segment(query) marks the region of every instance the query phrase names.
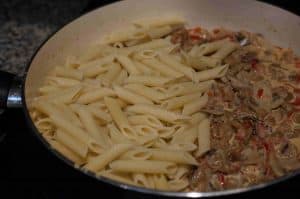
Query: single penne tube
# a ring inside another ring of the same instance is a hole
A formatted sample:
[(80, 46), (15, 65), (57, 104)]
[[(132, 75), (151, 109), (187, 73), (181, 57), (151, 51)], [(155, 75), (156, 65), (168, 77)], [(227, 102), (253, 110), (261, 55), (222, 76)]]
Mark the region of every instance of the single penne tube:
[(186, 104), (192, 101), (200, 98), (202, 94), (200, 93), (194, 93), (190, 94), (177, 97), (171, 98), (167, 100), (162, 103), (162, 106), (169, 110), (172, 109), (174, 109), (182, 107)]
[(177, 170), (175, 174), (171, 175), (168, 175), (168, 178), (171, 180), (176, 180), (176, 179), (178, 180), (183, 178), (187, 176), (190, 171), (191, 167), (190, 169), (191, 166), (187, 165), (180, 165)]
[(128, 84), (123, 87), (127, 89), (128, 89), (134, 92), (151, 100), (155, 102), (160, 102), (164, 97), (165, 99), (165, 95), (164, 93), (157, 90), (153, 88), (146, 86), (145, 86), (141, 84)]
[(135, 160), (147, 160), (151, 158), (152, 154), (152, 153), (148, 148), (142, 147), (137, 147), (139, 148), (135, 148), (131, 150), (130, 150), (122, 155), (120, 158), (120, 159)]
[(149, 134), (147, 135), (137, 135), (134, 139), (135, 142), (142, 146), (146, 147), (150, 147), (154, 144), (155, 140), (159, 137), (157, 135), (153, 134), (154, 135)]
[(226, 42), (226, 45), (222, 46), (219, 50), (210, 57), (212, 57), (217, 59), (222, 60), (238, 48), (240, 46), (236, 43), (232, 42)]
[(176, 125), (174, 126), (168, 127), (164, 127), (157, 130), (160, 138), (169, 139), (170, 139), (173, 135), (178, 129), (179, 128), (181, 127)]
[(163, 174), (154, 174), (153, 176), (154, 186), (155, 184), (155, 189), (162, 190), (169, 190), (169, 188), (167, 180), (165, 175)]
[(199, 82), (201, 83), (188, 82), (178, 83), (170, 86), (167, 91), (166, 94), (167, 97), (165, 98), (172, 98), (170, 97), (180, 96), (188, 94), (205, 92), (205, 91), (209, 90), (214, 82), (214, 80), (208, 80), (210, 81)]
[(117, 63), (113, 63), (108, 66), (108, 70), (102, 78), (101, 80), (103, 85), (106, 86), (110, 86), (112, 82), (113, 82), (115, 78), (116, 79), (122, 70), (121, 66)]
[(80, 127), (83, 127), (83, 125), (73, 110), (68, 106), (64, 104), (56, 104), (57, 108), (59, 108), (66, 116), (67, 114), (67, 116), (71, 122)]
[(198, 55), (200, 56), (188, 56), (187, 61), (189, 64), (191, 66), (196, 69), (201, 70), (208, 68), (213, 68), (221, 65), (221, 63), (220, 59), (210, 56), (202, 56)]
[(83, 158), (73, 151), (61, 143), (55, 140), (48, 140), (52, 148), (60, 153), (65, 157), (72, 161), (73, 163), (77, 165), (81, 165), (85, 162), (85, 158)]
[(115, 160), (109, 164), (110, 168), (114, 171), (119, 172), (140, 173), (150, 173), (154, 174), (171, 173), (175, 173), (177, 168), (177, 166), (175, 163), (166, 161), (145, 160), (144, 160)]
[[(135, 46), (149, 41), (150, 39), (146, 33), (147, 32), (141, 32), (140, 38), (138, 38), (126, 41), (122, 43), (124, 46), (129, 47)], [(129, 54), (124, 54), (127, 55)], [(137, 37), (139, 37), (138, 35)]]
[(89, 69), (96, 68), (100, 67), (100, 69), (103, 65), (111, 63), (114, 61), (115, 57), (114, 55), (108, 55), (110, 56), (102, 57), (98, 59), (93, 60), (86, 63), (81, 64), (78, 68), (79, 70), (88, 71)]
[(53, 136), (55, 129), (54, 125), (52, 123), (51, 119), (47, 117), (46, 118), (36, 119), (36, 121), (34, 123), (35, 125), (42, 134), (45, 135)]
[(208, 96), (205, 92), (205, 94), (197, 99), (195, 99), (195, 100), (188, 103), (184, 105), (182, 112), (183, 115), (190, 115), (194, 113), (199, 112), (201, 109), (202, 108), (207, 104), (208, 100)]
[(196, 145), (193, 143), (173, 143), (175, 144), (170, 144), (167, 148), (167, 149), (174, 150), (178, 150), (190, 152), (195, 151), (197, 149), (197, 145)]
[(154, 58), (150, 58), (152, 59), (144, 59), (140, 60), (142, 63), (152, 68), (153, 70), (158, 71), (164, 76), (174, 78), (178, 78), (184, 75), (181, 73), (173, 69), (167, 65)]
[(120, 50), (121, 53), (127, 55), (132, 53), (133, 52), (139, 52), (137, 51), (148, 49), (146, 50), (152, 49), (156, 49), (165, 47), (170, 45), (172, 44), (168, 41), (164, 39), (155, 39), (148, 42), (133, 46), (121, 49)]
[(59, 90), (48, 95), (42, 96), (41, 95), (40, 100), (44, 100), (58, 104), (68, 104), (72, 103), (76, 101), (80, 95), (83, 88), (81, 85), (78, 85), (74, 86), (60, 90)]
[(77, 80), (81, 80), (83, 79), (83, 75), (82, 71), (77, 70), (75, 69), (63, 67), (57, 67), (55, 70), (56, 77), (57, 76), (62, 77), (75, 79)]
[(72, 78), (58, 77), (51, 76), (46, 79), (46, 83), (50, 84), (48, 85), (53, 85), (64, 88), (67, 87), (76, 86), (74, 85), (79, 85), (80, 83), (80, 81), (79, 80), (71, 79)]
[(216, 67), (211, 69), (206, 70), (198, 72), (197, 71), (194, 75), (194, 79), (196, 82), (200, 82), (214, 79), (223, 77), (227, 72), (228, 69), (228, 65), (226, 63), (225, 65)]
[(197, 165), (198, 165), (198, 163), (194, 157), (190, 154), (188, 152), (172, 150), (158, 149), (150, 149), (150, 150), (152, 154), (151, 159), (156, 160), (168, 161), (180, 164)]
[(209, 119), (205, 119), (201, 121), (198, 126), (198, 148), (196, 152), (195, 151), (195, 156), (198, 157), (199, 157), (203, 154), (209, 150), (210, 150), (210, 121)]
[(226, 39), (219, 40), (212, 42), (203, 44), (199, 46), (197, 54), (200, 55), (207, 55), (215, 52), (225, 45), (229, 42), (228, 38), (224, 38)]
[(134, 183), (138, 185), (139, 186), (140, 186), (148, 188), (154, 188), (154, 182), (152, 185), (149, 181), (146, 175), (148, 174), (138, 173), (133, 173), (132, 175)]
[(113, 124), (108, 124), (106, 127), (108, 128), (109, 134), (111, 141), (115, 144), (120, 144), (124, 143), (127, 144), (134, 143), (130, 140), (120, 132), (118, 128)]
[(137, 133), (137, 135), (144, 136), (158, 137), (158, 134), (156, 129), (151, 127), (144, 124), (140, 124), (142, 125), (135, 125), (134, 128)]
[(147, 125), (154, 128), (158, 129), (163, 127), (164, 126), (162, 122), (157, 118), (153, 116), (148, 114), (143, 114), (145, 115), (133, 115), (128, 117), (128, 120), (131, 125), (143, 125), (141, 124)]
[(92, 67), (84, 68), (86, 69), (81, 69), (84, 77), (87, 78), (92, 78), (96, 77), (101, 76), (109, 70), (109, 65), (113, 63), (108, 63), (109, 64), (101, 65), (96, 65)]
[(132, 57), (135, 61), (136, 60), (151, 59), (156, 57), (158, 56), (158, 52), (155, 50), (144, 50), (137, 52), (132, 55)]
[(69, 148), (69, 149), (73, 151), (81, 157), (84, 158), (86, 158), (88, 151), (88, 147), (86, 143), (82, 142), (79, 140), (75, 138), (69, 134), (60, 129), (57, 129), (55, 133), (55, 140), (56, 140), (61, 143), (65, 146)]
[(105, 133), (101, 132), (102, 129), (99, 127), (93, 117), (93, 115), (87, 108), (87, 106), (83, 105), (73, 104), (74, 108), (74, 109), (78, 115), (82, 123), (88, 134), (96, 140), (103, 149), (107, 148), (111, 146), (111, 143), (108, 137)]
[(103, 170), (109, 163), (117, 158), (130, 149), (133, 146), (130, 144), (116, 144), (109, 149), (105, 151), (101, 154), (91, 159), (90, 160), (84, 167), (85, 168), (92, 171), (97, 172)]
[(189, 119), (189, 117), (178, 114), (176, 114), (172, 112), (162, 108), (156, 105), (142, 104), (137, 104), (127, 107), (127, 111), (136, 113), (141, 114), (149, 114), (154, 116), (161, 120), (172, 123), (177, 123), (181, 121), (185, 121)]
[(111, 115), (104, 111), (99, 108), (94, 107), (92, 106), (88, 106), (87, 109), (92, 113), (94, 117), (101, 120), (106, 123), (111, 122), (112, 120)]
[(124, 68), (126, 70), (127, 70), (130, 75), (137, 75), (141, 73), (139, 71), (132, 60), (126, 56), (122, 55), (117, 55), (116, 58)]
[(168, 186), (170, 191), (180, 191), (184, 189), (189, 186), (189, 180), (187, 179), (174, 179), (176, 180), (172, 180), (168, 181)]
[(128, 74), (126, 70), (122, 69), (118, 76), (116, 78), (113, 82), (113, 84), (120, 85), (122, 85), (127, 77), (128, 77)]
[(92, 103), (104, 98), (106, 96), (115, 96), (116, 94), (114, 90), (107, 88), (101, 88), (93, 90), (92, 90), (82, 95), (78, 98), (76, 102), (80, 104), (87, 104)]
[(197, 112), (191, 115), (191, 120), (188, 122), (191, 124), (196, 124), (200, 122), (204, 119), (208, 117), (206, 113), (201, 112)]
[(125, 81), (125, 83), (129, 83), (140, 84), (148, 86), (163, 86), (170, 82), (171, 82), (172, 78), (158, 76), (140, 75), (136, 75), (132, 76), (131, 74)]
[(137, 60), (134, 60), (134, 63), (137, 68), (140, 72), (140, 73), (144, 75), (147, 74), (151, 75), (155, 75), (159, 74), (159, 73), (155, 71), (148, 66), (144, 64)]
[(193, 69), (188, 66), (185, 65), (177, 61), (174, 56), (170, 55), (166, 53), (160, 53), (159, 55), (159, 59), (165, 64), (172, 68), (173, 69), (183, 74), (191, 80), (193, 80), (193, 76), (195, 72)]
[(135, 93), (125, 88), (115, 85), (114, 84), (113, 88), (115, 91), (118, 97), (122, 99), (131, 104), (143, 103), (146, 104), (153, 104), (153, 102), (147, 98), (146, 98), (143, 96)]
[(39, 89), (39, 93), (42, 95), (49, 95), (51, 93), (56, 92), (62, 89), (56, 86), (44, 85), (46, 86), (44, 86), (40, 88)]
[(152, 39), (158, 39), (169, 34), (173, 31), (173, 29), (170, 25), (166, 25), (166, 26), (152, 28), (148, 28), (146, 31), (146, 34)]
[(106, 97), (105, 96), (104, 101), (111, 115), (113, 120), (116, 124), (120, 130), (125, 136), (129, 138), (133, 138), (136, 137), (136, 133), (129, 123), (129, 122), (126, 116), (122, 110), (117, 100), (110, 97)]
[(198, 125), (192, 125), (194, 126), (184, 128), (184, 130), (178, 131), (175, 133), (174, 134), (172, 138), (171, 143), (175, 144), (178, 143), (194, 143), (197, 138), (198, 134)]
[(140, 184), (136, 184), (129, 176), (125, 176), (119, 173), (112, 172), (111, 170), (104, 170), (100, 172), (99, 171), (98, 175), (101, 176), (105, 177), (111, 180), (116, 180), (114, 181), (119, 182), (131, 185), (137, 186)]

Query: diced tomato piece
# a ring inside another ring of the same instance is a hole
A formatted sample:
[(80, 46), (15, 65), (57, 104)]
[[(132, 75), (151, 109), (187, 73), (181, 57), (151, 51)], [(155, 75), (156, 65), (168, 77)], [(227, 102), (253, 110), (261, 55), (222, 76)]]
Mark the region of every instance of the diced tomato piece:
[(258, 89), (257, 93), (257, 97), (260, 98), (262, 98), (264, 93), (264, 90), (262, 89)]
[(258, 68), (257, 69), (258, 60), (256, 59), (252, 59), (251, 61), (251, 65), (252, 69), (254, 69), (256, 72)]
[(220, 173), (219, 175), (218, 173), (218, 178), (219, 182), (222, 187), (225, 185), (225, 179), (224, 174)]
[(200, 40), (202, 38), (198, 35), (190, 35), (190, 38), (193, 40)]

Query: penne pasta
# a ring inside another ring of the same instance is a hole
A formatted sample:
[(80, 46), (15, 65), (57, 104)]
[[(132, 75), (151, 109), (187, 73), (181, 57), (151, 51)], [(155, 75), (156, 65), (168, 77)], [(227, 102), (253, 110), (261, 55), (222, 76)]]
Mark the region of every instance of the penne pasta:
[(82, 165), (85, 161), (85, 159), (84, 159), (77, 154), (72, 150), (68, 148), (61, 143), (57, 141), (53, 140), (49, 140), (49, 142), (51, 146), (54, 150), (56, 150), (60, 153), (65, 157), (66, 157), (70, 160), (75, 164), (78, 165)]
[(159, 119), (158, 118), (148, 114), (144, 114), (146, 115), (133, 115), (128, 117), (128, 120), (130, 124), (135, 125), (143, 125), (143, 124), (148, 126), (151, 127), (158, 129), (163, 127), (163, 125)]
[(97, 156), (89, 161), (84, 167), (87, 169), (94, 171), (99, 171), (103, 170), (105, 166), (109, 164), (109, 163), (117, 158), (130, 149), (133, 146), (130, 144), (119, 144), (115, 145), (106, 151), (102, 154)]
[(113, 81), (118, 77), (122, 70), (121, 66), (119, 64), (115, 63), (114, 63), (110, 65), (108, 70), (103, 76), (101, 79), (103, 85), (106, 86), (110, 86)]
[(57, 76), (62, 77), (69, 78), (77, 80), (83, 80), (83, 74), (82, 72), (75, 69), (70, 68), (58, 67), (55, 70), (56, 77)]
[(135, 131), (130, 125), (126, 116), (121, 109), (121, 108), (118, 102), (114, 99), (109, 97), (105, 97), (104, 100), (105, 103), (111, 115), (113, 120), (116, 124), (120, 130), (125, 136), (129, 138), (133, 138), (136, 137), (136, 133)]
[(139, 84), (128, 84), (123, 87), (134, 92), (151, 100), (155, 102), (159, 102), (163, 99), (165, 98), (165, 94), (162, 92), (153, 88)]
[(126, 56), (122, 55), (119, 55), (116, 57), (117, 59), (127, 72), (131, 75), (137, 75), (141, 73), (139, 71), (132, 60)]
[(167, 65), (166, 65), (162, 63), (156, 59), (154, 58), (150, 58), (152, 59), (144, 59), (140, 60), (142, 63), (152, 68), (153, 70), (158, 71), (163, 75), (167, 77), (175, 78), (179, 78), (179, 77), (183, 76), (181, 73), (174, 70)]
[(210, 149), (210, 121), (209, 119), (205, 119), (201, 121), (198, 126), (198, 148), (196, 152), (195, 153), (196, 157), (199, 157)]
[(226, 65), (215, 67), (215, 68), (202, 71), (195, 73), (194, 78), (196, 82), (200, 82), (214, 79), (223, 77), (226, 73), (228, 69), (228, 65), (224, 64)]
[(140, 173), (150, 173), (154, 174), (171, 173), (171, 174), (176, 172), (177, 167), (174, 163), (166, 161), (143, 160), (142, 160), (115, 160), (109, 165), (112, 170), (117, 172), (121, 172)]
[(65, 132), (60, 129), (58, 129), (55, 133), (55, 139), (59, 142), (73, 151), (82, 158), (86, 158), (88, 151), (88, 146), (84, 143)]
[(193, 80), (195, 71), (191, 68), (175, 60), (174, 56), (164, 53), (160, 53), (159, 55), (159, 59), (164, 63), (173, 69), (183, 74), (188, 78), (191, 80)]
[(151, 86), (163, 86), (170, 82), (171, 82), (172, 78), (157, 76), (140, 75), (136, 75), (134, 76), (130, 76), (126, 79), (125, 83), (142, 84), (142, 85)]
[(177, 114), (174, 113), (161, 108), (155, 105), (141, 104), (137, 104), (130, 106), (126, 109), (127, 111), (136, 113), (141, 114), (149, 114), (154, 116), (161, 120), (172, 123), (177, 123), (181, 121), (185, 121), (189, 119), (189, 117)]
[(76, 105), (74, 104), (75, 107), (74, 108), (80, 119), (84, 127), (87, 131), (87, 133), (97, 141), (102, 148), (107, 148), (111, 146), (111, 144), (110, 140), (106, 134), (101, 131), (103, 131), (97, 124), (93, 117), (92, 113), (83, 105)]
[(207, 104), (208, 100), (208, 96), (209, 95), (205, 94), (204, 95), (195, 100), (188, 103), (184, 105), (182, 112), (183, 115), (190, 115), (199, 111)]
[(115, 91), (118, 97), (127, 102), (131, 104), (136, 104), (141, 103), (148, 104), (152, 104), (154, 103), (150, 100), (141, 95), (139, 95), (125, 88), (116, 85), (112, 87)]
[(187, 152), (171, 150), (153, 149), (151, 150), (150, 150), (152, 155), (151, 158), (151, 159), (156, 160), (168, 161), (173, 162), (180, 164), (197, 165), (198, 165), (198, 163), (194, 157), (190, 154)]
[(162, 103), (162, 106), (169, 110), (172, 109), (174, 109), (182, 107), (186, 104), (190, 102), (200, 98), (201, 97), (201, 93), (194, 93), (190, 94), (177, 97), (172, 98), (167, 100)]
[(107, 96), (115, 96), (116, 94), (112, 89), (106, 88), (98, 88), (100, 89), (95, 89), (84, 94), (80, 96), (76, 102), (80, 104), (89, 104), (97, 101), (98, 100), (102, 99)]

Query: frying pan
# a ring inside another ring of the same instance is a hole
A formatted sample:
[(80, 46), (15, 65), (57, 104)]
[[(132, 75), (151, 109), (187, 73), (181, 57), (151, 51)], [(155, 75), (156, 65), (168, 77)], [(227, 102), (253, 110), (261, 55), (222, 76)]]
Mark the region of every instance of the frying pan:
[[(42, 84), (45, 77), (52, 67), (59, 64), (64, 63), (65, 58), (69, 55), (78, 55), (86, 51), (89, 46), (100, 41), (101, 37), (112, 31), (115, 31), (130, 25), (131, 21), (141, 18), (178, 14), (186, 18), (189, 26), (198, 25), (208, 28), (218, 27), (222, 26), (234, 30), (247, 30), (254, 32), (262, 33), (269, 40), (279, 46), (292, 48), (296, 54), (300, 54), (300, 19), (299, 17), (279, 8), (259, 2), (248, 0), (227, 0), (159, 0), (128, 0), (115, 3), (95, 10), (86, 14), (66, 25), (48, 39), (40, 48), (33, 57), (29, 65), (23, 78), (17, 78), (10, 74), (4, 72), (0, 72), (0, 108), (22, 107), (24, 111), (27, 121), (33, 132), (44, 145), (53, 153), (67, 164), (75, 168), (72, 162), (67, 159), (49, 145), (40, 134), (35, 126), (29, 115), (28, 106), (33, 98), (38, 95), (38, 89)], [(188, 198), (197, 197), (207, 197), (228, 195), (232, 194), (245, 192), (266, 187), (278, 182), (286, 180), (300, 173), (297, 171), (272, 181), (249, 187), (223, 191), (211, 192), (190, 192), (186, 193), (180, 192), (172, 192), (160, 191), (132, 186), (118, 182), (102, 177), (98, 177), (77, 167), (76, 169), (102, 182), (110, 184), (131, 191), (161, 196), (184, 197)]]

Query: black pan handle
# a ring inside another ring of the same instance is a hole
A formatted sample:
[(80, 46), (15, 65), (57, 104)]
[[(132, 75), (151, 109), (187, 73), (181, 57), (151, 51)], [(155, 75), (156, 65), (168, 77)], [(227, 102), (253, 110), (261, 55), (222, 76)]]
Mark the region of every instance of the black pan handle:
[(0, 111), (2, 108), (2, 110), (7, 108), (20, 107), (22, 104), (22, 87), (21, 78), (16, 76), (16, 75), (6, 72), (2, 71), (0, 71)]

